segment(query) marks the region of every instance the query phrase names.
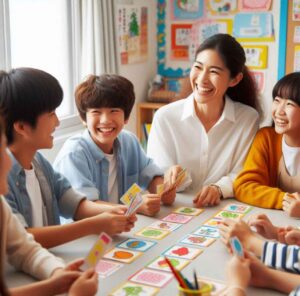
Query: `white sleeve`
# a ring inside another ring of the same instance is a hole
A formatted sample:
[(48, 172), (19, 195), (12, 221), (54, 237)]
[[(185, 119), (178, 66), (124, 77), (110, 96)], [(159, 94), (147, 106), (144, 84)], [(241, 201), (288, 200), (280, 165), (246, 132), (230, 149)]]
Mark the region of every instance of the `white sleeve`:
[(65, 265), (62, 259), (56, 257), (34, 240), (33, 236), (28, 233), (12, 212), (10, 208), (4, 199), (0, 196), (3, 210), (3, 218), (6, 220), (0, 222), (3, 223), (5, 235), (1, 238), (5, 240), (4, 244), (6, 244), (6, 253), (8, 257), (8, 261), (17, 269), (22, 270), (36, 278), (41, 279), (48, 278), (55, 269), (64, 267)]

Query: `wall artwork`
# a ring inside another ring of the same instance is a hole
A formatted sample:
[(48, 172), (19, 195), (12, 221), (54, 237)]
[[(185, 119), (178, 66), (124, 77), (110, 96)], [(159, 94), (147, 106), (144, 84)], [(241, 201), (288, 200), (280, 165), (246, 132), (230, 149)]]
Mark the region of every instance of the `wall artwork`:
[(173, 20), (190, 20), (197, 19), (203, 17), (204, 12), (203, 5), (204, 0), (172, 0), (167, 2), (171, 2), (171, 15)]
[(147, 7), (144, 7), (132, 5), (118, 5), (117, 14), (117, 18), (118, 40), (120, 55), (121, 64), (129, 64), (143, 62), (147, 60), (148, 54), (148, 11)]

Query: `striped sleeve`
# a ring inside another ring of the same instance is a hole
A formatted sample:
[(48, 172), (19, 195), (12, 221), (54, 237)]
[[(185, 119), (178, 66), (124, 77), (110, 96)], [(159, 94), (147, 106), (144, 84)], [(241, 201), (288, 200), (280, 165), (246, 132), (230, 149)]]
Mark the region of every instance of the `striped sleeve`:
[(264, 244), (262, 260), (264, 264), (275, 269), (282, 270), (295, 273), (300, 273), (300, 246), (288, 245), (275, 242), (267, 242)]
[(299, 286), (288, 295), (290, 296), (300, 296), (300, 286)]

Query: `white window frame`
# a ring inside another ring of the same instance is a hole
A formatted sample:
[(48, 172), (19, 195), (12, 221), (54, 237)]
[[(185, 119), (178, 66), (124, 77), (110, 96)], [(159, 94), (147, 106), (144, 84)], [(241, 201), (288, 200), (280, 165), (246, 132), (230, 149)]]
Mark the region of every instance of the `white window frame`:
[[(80, 81), (79, 72), (80, 74), (80, 14), (78, 1), (72, 0), (67, 2), (69, 18), (69, 28), (70, 32), (69, 36), (70, 52), (70, 56), (72, 68), (70, 69), (71, 75), (71, 87), (74, 93), (75, 87)], [(1, 51), (0, 60), (0, 69), (8, 71), (11, 69), (10, 39), (9, 16), (9, 0), (0, 0), (0, 53)], [(55, 136), (59, 137), (66, 134), (72, 133), (83, 128), (82, 124), (78, 115), (74, 98), (65, 98), (63, 99), (73, 100), (71, 103), (71, 115), (60, 117), (60, 125), (56, 131)]]

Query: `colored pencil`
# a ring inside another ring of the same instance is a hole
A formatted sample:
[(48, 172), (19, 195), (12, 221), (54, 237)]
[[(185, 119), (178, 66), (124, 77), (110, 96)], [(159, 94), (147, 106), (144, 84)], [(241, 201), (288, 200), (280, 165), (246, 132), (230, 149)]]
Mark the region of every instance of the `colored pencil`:
[(181, 287), (186, 289), (187, 287), (188, 289), (188, 286), (185, 281), (179, 273), (174, 267), (167, 257), (165, 257), (165, 260), (170, 268), (173, 274)]
[(195, 269), (193, 272), (194, 279), (195, 289), (198, 290), (199, 290), (199, 287), (197, 277)]

